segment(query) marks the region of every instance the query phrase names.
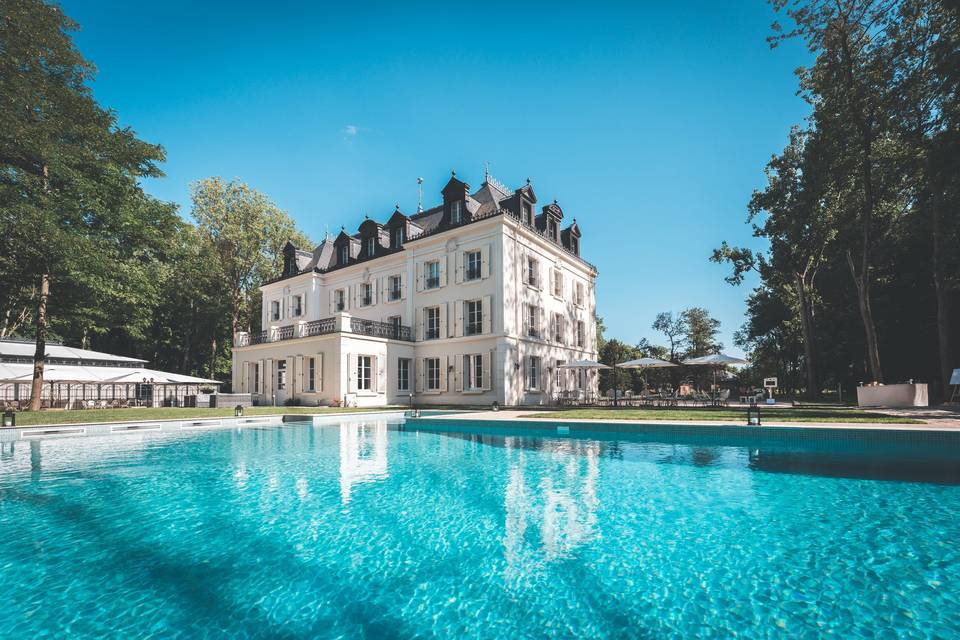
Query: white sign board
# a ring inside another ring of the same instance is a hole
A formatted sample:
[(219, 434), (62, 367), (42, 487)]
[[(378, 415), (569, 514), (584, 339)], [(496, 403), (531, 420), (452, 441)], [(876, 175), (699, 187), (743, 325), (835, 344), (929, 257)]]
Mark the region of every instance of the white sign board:
[(950, 380), (950, 385), (960, 385), (960, 368), (953, 370)]
[(764, 382), (763, 384), (764, 388), (778, 388), (778, 381), (776, 377), (770, 377), (768, 378), (764, 378)]

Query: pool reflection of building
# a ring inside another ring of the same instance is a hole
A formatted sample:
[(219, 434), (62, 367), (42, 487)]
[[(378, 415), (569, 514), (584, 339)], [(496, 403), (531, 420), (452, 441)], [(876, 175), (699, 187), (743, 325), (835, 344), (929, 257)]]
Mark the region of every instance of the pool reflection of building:
[[(510, 569), (521, 570), (527, 560), (538, 561), (541, 557), (548, 561), (568, 556), (582, 545), (591, 541), (598, 535), (597, 514), (599, 503), (597, 492), (601, 443), (594, 441), (562, 440), (544, 440), (539, 442), (545, 455), (530, 455), (528, 445), (519, 448), (517, 439), (507, 437), (504, 446), (510, 450), (510, 463), (505, 494), (505, 558)], [(529, 541), (539, 538), (539, 552), (529, 548)], [(534, 529), (528, 536), (528, 528)]]
[(387, 452), (388, 446), (387, 423), (384, 419), (379, 421), (349, 422), (340, 425), (340, 476), (341, 498), (344, 504), (350, 501), (352, 487), (356, 484), (378, 481), (387, 477)]

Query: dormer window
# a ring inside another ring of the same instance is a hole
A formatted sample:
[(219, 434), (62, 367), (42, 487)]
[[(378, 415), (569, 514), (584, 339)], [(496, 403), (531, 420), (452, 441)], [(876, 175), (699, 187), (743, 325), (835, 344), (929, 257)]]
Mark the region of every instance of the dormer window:
[(404, 227), (400, 226), (401, 227), (396, 227), (391, 230), (391, 247), (395, 249), (402, 248), (403, 243), (405, 240)]
[(524, 202), (522, 205), (522, 221), (528, 225), (533, 226), (533, 211), (532, 206), (528, 203)]
[(372, 237), (368, 237), (365, 241), (366, 256), (371, 257), (375, 255), (376, 238)]
[(462, 220), (462, 202), (458, 200), (451, 203), (450, 214), (450, 218), (451, 224), (460, 224)]
[(555, 242), (559, 241), (558, 240), (558, 227), (557, 222), (551, 219), (548, 219), (547, 224), (547, 234), (549, 239)]
[(575, 237), (571, 235), (570, 240), (570, 249), (573, 254), (579, 255), (579, 240)]
[(338, 265), (346, 265), (349, 260), (349, 246), (345, 244), (338, 247)]

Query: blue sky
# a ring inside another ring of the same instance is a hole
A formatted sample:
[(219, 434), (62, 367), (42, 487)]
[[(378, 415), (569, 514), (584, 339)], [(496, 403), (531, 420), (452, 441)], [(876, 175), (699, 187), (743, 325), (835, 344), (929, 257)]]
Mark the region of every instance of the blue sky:
[(807, 62), (807, 54), (795, 43), (771, 51), (765, 41), (774, 14), (765, 2), (615, 3), (355, 3), (111, 2), (68, 0), (61, 5), (82, 27), (76, 38), (81, 51), (99, 67), (94, 94), (144, 139), (166, 147), (165, 177), (145, 185), (154, 196), (179, 203), (183, 214), (189, 215), (189, 182), (208, 176), (236, 177), (271, 196), (315, 240), (343, 225), (354, 231), (365, 214), (384, 221), (397, 202), (408, 212), (416, 209), (416, 177), (423, 176), (425, 206), (434, 204), (452, 168), (475, 188), (482, 182), (484, 161), (507, 186), (520, 186), (529, 176), (542, 205), (557, 198), (568, 219), (576, 217), (584, 233), (581, 253), (599, 268), (597, 303), (611, 336), (634, 342), (643, 337), (663, 342), (650, 327), (657, 312), (705, 305), (721, 322), (726, 351), (739, 354), (732, 333), (742, 324), (749, 285), (733, 288), (722, 280), (727, 270), (706, 260), (721, 240), (756, 245), (745, 222), (749, 193), (763, 184), (763, 165), (785, 145), (790, 125), (801, 122), (809, 109), (796, 94), (795, 68)]

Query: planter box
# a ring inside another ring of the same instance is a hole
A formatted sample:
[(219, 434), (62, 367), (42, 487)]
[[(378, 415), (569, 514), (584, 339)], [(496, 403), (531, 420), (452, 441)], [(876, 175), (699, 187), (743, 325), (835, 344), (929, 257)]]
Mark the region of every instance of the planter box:
[(861, 386), (857, 388), (858, 406), (863, 407), (888, 407), (892, 408), (913, 407), (925, 407), (929, 405), (927, 383), (921, 384), (895, 384), (875, 386)]

